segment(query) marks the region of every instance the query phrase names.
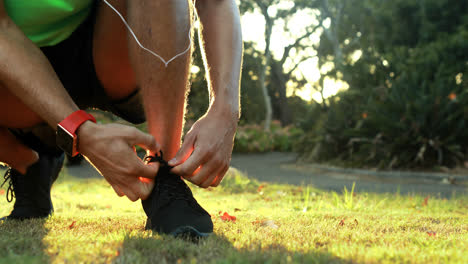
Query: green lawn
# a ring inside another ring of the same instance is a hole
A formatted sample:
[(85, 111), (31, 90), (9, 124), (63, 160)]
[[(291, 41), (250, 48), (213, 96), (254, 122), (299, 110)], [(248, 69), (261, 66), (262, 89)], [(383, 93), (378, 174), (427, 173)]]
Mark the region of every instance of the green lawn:
[[(193, 187), (196, 198), (212, 215), (216, 233), (197, 244), (156, 234), (144, 230), (145, 217), (139, 202), (133, 203), (124, 198), (118, 198), (103, 179), (76, 179), (63, 172), (53, 190), (53, 198), (56, 210), (54, 216), (43, 221), (0, 222), (0, 263), (41, 263), (46, 262), (61, 263), (65, 262), (116, 263), (341, 263), (468, 263), (468, 197), (455, 195), (450, 199), (392, 194), (353, 193), (350, 189), (340, 194), (320, 191), (308, 186), (265, 185), (252, 181), (233, 170), (220, 188), (204, 190)], [(0, 205), (0, 215), (5, 215), (12, 209), (3, 196)], [(236, 221), (226, 221), (220, 218), (224, 212), (236, 217)]]

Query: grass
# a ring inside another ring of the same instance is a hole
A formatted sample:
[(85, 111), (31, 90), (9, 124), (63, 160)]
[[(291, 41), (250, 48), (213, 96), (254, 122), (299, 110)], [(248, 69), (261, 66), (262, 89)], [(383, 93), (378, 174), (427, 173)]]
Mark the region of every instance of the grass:
[[(193, 187), (196, 198), (211, 213), (215, 228), (214, 235), (195, 244), (182, 240), (156, 234), (144, 230), (145, 216), (138, 201), (133, 203), (124, 198), (118, 198), (103, 179), (78, 179), (63, 173), (53, 188), (53, 198), (56, 210), (53, 216), (45, 220), (33, 220), (21, 222), (0, 222), (0, 263), (111, 263), (321, 263), (468, 263), (468, 197), (455, 195), (450, 199), (412, 195), (359, 193), (359, 182), (353, 188), (342, 193), (324, 192), (309, 186), (298, 186), (263, 184), (251, 180), (232, 169), (220, 188), (204, 190)], [(1, 200), (0, 215), (7, 215), (11, 209), (11, 205)], [(236, 221), (223, 221), (220, 216), (225, 212), (236, 217)]]

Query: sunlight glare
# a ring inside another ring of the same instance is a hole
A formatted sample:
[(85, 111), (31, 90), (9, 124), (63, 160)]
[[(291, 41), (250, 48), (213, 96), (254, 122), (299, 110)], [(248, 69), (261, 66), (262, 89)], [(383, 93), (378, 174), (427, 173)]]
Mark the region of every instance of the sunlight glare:
[[(311, 48), (298, 54), (293, 48), (290, 53), (291, 58), (286, 61), (285, 70), (292, 67), (301, 59), (301, 56), (310, 56), (311, 58), (301, 63), (294, 74), (299, 79), (302, 75), (309, 82), (302, 88), (294, 88), (288, 83), (287, 96), (296, 95), (307, 101), (314, 100), (318, 102), (322, 102), (322, 98), (319, 92), (314, 88), (320, 79), (321, 71), (318, 66), (318, 58), (315, 57), (316, 51)], [(314, 23), (317, 15), (310, 11), (299, 10), (296, 16), (292, 17), (288, 24), (288, 28), (285, 28), (285, 22), (281, 20), (276, 21), (271, 38), (271, 48), (272, 56), (277, 59), (281, 58), (285, 47), (289, 45), (294, 41), (293, 37), (300, 36), (305, 33), (306, 26)], [(264, 33), (265, 27), (265, 21), (262, 15), (257, 11), (244, 14), (241, 18), (243, 37), (244, 41), (254, 42), (257, 49), (263, 52), (265, 45)], [(324, 81), (324, 92), (323, 94), (325, 98), (335, 95), (338, 91), (347, 89), (348, 85), (347, 83), (326, 78)], [(268, 11), (270, 15), (275, 15), (278, 9), (285, 9), (294, 7), (294, 1), (283, 1), (279, 7), (270, 7)], [(310, 43), (316, 43), (320, 41), (320, 37), (323, 31), (320, 29), (310, 36)], [(328, 71), (334, 66), (326, 64), (322, 66), (322, 74)], [(327, 29), (331, 22), (328, 18), (324, 25)], [(361, 54), (357, 52), (355, 57), (357, 61)]]

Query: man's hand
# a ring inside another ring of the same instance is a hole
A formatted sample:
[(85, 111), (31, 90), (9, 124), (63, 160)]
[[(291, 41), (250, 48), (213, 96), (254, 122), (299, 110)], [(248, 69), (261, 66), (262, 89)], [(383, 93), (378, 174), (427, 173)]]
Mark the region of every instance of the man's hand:
[(234, 141), (234, 137), (237, 126), (237, 119), (231, 114), (224, 114), (213, 109), (195, 123), (185, 137), (184, 141), (181, 148), (173, 159), (169, 161), (169, 165), (174, 166), (172, 172), (183, 177), (189, 181), (201, 187), (206, 188), (210, 186), (218, 186), (229, 168)]
[(144, 201), (149, 195), (155, 183), (149, 179), (154, 179), (158, 171), (159, 167), (158, 163), (145, 164), (136, 154), (133, 147), (137, 145), (153, 153), (158, 153), (160, 148), (153, 136), (142, 132), (135, 128), (127, 126), (116, 124), (101, 125), (90, 122), (86, 122), (78, 129), (79, 141), (78, 149), (93, 165), (110, 184), (119, 196), (127, 196), (131, 201), (135, 201), (140, 198)]

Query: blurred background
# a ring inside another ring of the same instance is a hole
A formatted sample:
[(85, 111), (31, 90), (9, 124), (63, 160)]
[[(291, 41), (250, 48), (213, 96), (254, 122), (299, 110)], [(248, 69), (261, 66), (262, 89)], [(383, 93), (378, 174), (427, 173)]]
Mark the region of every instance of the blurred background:
[[(298, 153), (298, 159), (303, 162), (325, 163), (343, 166), (384, 169), (431, 169), (440, 170), (468, 167), (468, 132), (466, 128), (468, 117), (468, 1), (449, 0), (243, 0), (239, 2), (245, 48), (241, 91), (242, 115), (235, 141), (235, 153), (253, 153), (277, 151)], [(188, 107), (187, 128), (207, 111), (208, 95), (201, 55), (197, 48), (191, 70), (191, 90)]]

